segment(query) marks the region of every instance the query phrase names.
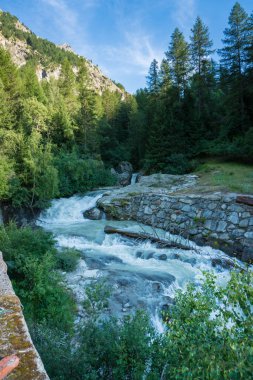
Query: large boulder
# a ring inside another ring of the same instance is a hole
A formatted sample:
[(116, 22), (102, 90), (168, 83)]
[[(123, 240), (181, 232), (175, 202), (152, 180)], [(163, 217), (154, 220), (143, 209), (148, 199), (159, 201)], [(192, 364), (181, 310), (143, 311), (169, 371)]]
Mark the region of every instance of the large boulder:
[(127, 186), (131, 184), (131, 180), (133, 172), (133, 169), (132, 164), (126, 161), (123, 161), (119, 163), (119, 164), (116, 168), (111, 170), (111, 173), (116, 176), (118, 184), (119, 185), (123, 186)]
[(103, 212), (99, 209), (95, 207), (93, 208), (92, 208), (83, 212), (83, 214), (84, 218), (92, 220), (101, 220), (103, 216)]

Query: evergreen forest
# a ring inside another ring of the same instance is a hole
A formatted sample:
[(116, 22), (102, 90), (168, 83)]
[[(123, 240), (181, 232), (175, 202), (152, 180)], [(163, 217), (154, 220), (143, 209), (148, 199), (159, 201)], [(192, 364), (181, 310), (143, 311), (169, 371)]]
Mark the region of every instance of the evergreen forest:
[[(117, 84), (120, 91), (105, 90), (100, 96), (92, 86), (86, 59), (63, 49), (29, 31), (15, 28), (18, 19), (7, 12), (0, 12), (0, 29), (5, 38), (15, 38), (29, 45), (31, 53), (25, 65), (19, 67), (13, 63), (10, 52), (0, 47), (0, 204), (19, 209), (42, 210), (48, 207), (52, 199), (80, 194), (92, 189), (115, 185), (116, 181), (110, 170), (123, 160), (131, 162), (135, 170), (148, 174), (156, 173), (181, 174), (193, 172), (202, 160), (215, 157), (225, 161), (253, 164), (253, 14), (248, 14), (237, 1), (232, 9), (225, 27), (221, 50), (215, 50), (207, 25), (198, 17), (192, 27), (189, 42), (179, 28), (175, 29), (168, 42), (168, 48), (161, 63), (154, 59), (147, 74), (147, 86), (133, 94), (127, 93), (121, 84)], [(252, 329), (253, 279), (251, 270), (234, 271), (225, 287), (217, 286), (214, 275), (206, 273), (198, 285), (189, 284), (186, 292), (177, 291), (174, 304), (161, 315), (165, 326), (165, 334), (158, 334), (145, 313), (141, 311), (122, 320), (113, 317), (99, 318), (106, 308), (110, 290), (104, 282), (88, 287), (86, 305), (87, 317), (80, 325), (76, 325), (77, 306), (72, 293), (65, 287), (62, 272), (71, 272), (76, 268), (81, 253), (73, 249), (56, 249), (56, 237), (40, 228), (18, 227), (11, 223), (0, 227), (0, 247), (16, 293), (21, 300), (29, 330), (51, 380), (141, 380), (251, 380), (253, 371)], [(38, 80), (36, 68), (40, 63), (44, 68), (61, 67), (59, 78)]]
[[(16, 17), (4, 12), (0, 14), (2, 32), (5, 36), (19, 38), (38, 51), (19, 69), (13, 64), (7, 51), (0, 49), (0, 95), (1, 103), (0, 126), (1, 162), (0, 167), (0, 200), (9, 202), (18, 207), (22, 206), (40, 208), (47, 206), (50, 199), (61, 196), (68, 196), (92, 188), (114, 183), (107, 169), (124, 160), (131, 162), (136, 169), (146, 172), (185, 173), (192, 171), (203, 157), (221, 157), (225, 160), (253, 162), (253, 15), (248, 15), (237, 2), (232, 9), (224, 32), (223, 47), (216, 52), (207, 27), (198, 16), (192, 28), (189, 43), (177, 27), (173, 33), (161, 64), (154, 59), (147, 76), (147, 87), (132, 95), (125, 93), (124, 100), (121, 93), (106, 91), (100, 97), (90, 86), (85, 59), (63, 50), (46, 40), (41, 39), (32, 34), (15, 28)], [(38, 81), (35, 70), (41, 55), (47, 66), (52, 62), (63, 65), (59, 79)], [(74, 63), (78, 67), (77, 76), (72, 70)]]

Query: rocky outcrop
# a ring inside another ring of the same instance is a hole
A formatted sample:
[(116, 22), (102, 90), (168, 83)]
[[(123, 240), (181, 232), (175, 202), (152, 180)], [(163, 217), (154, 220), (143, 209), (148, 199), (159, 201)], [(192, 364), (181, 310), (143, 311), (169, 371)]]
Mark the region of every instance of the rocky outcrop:
[(92, 208), (88, 210), (86, 210), (83, 214), (84, 218), (86, 218), (92, 220), (101, 220), (103, 216), (103, 212), (99, 209), (95, 207), (93, 208)]
[(118, 185), (123, 186), (127, 186), (131, 184), (131, 182), (133, 171), (133, 169), (132, 164), (126, 161), (121, 161), (123, 162), (120, 162), (116, 168), (117, 169), (111, 169), (111, 173), (117, 178), (117, 181)]
[(14, 63), (19, 67), (25, 65), (31, 53), (31, 49), (24, 41), (18, 40), (12, 37), (9, 39), (5, 38), (1, 32), (0, 30), (0, 46), (1, 46), (7, 50), (8, 50), (11, 56)]
[[(35, 57), (42, 62), (43, 60), (39, 53), (31, 48), (26, 42), (13, 37), (7, 38), (0, 32), (0, 46), (4, 47), (10, 54), (14, 63), (19, 67), (24, 66), (30, 57)], [(100, 69), (89, 60), (85, 60), (90, 80), (90, 85), (92, 89), (100, 95), (107, 90), (111, 92), (116, 92), (120, 94), (123, 101), (126, 95), (125, 91), (119, 87), (110, 79), (105, 76)], [(50, 78), (59, 79), (61, 71), (61, 65), (52, 63), (46, 67), (41, 63), (37, 65), (36, 72), (38, 79), (40, 80), (44, 79), (49, 80)], [(16, 28), (28, 33), (31, 31), (18, 21), (16, 22)], [(58, 47), (64, 50), (73, 52), (71, 48), (68, 44), (63, 44)], [(76, 75), (78, 71), (74, 65), (73, 67), (73, 71)]]
[(142, 223), (167, 230), (172, 233), (179, 234), (200, 244), (207, 244), (220, 249), (245, 261), (253, 261), (253, 206), (243, 203), (237, 203), (238, 195), (231, 193), (198, 193), (193, 190), (197, 190), (194, 186), (191, 176), (180, 176), (181, 186), (183, 183), (183, 190), (178, 188), (176, 176), (174, 184), (169, 189), (152, 186), (142, 186), (141, 182), (151, 183), (147, 178), (134, 186), (130, 186), (120, 191), (115, 191), (110, 195), (105, 196), (98, 201), (99, 207), (109, 214), (118, 219), (133, 219)]
[(49, 380), (40, 357), (33, 344), (22, 312), (22, 307), (19, 299), (15, 294), (7, 274), (7, 268), (0, 252), (0, 356), (3, 357), (15, 354), (20, 360), (18, 367), (8, 376), (8, 380)]

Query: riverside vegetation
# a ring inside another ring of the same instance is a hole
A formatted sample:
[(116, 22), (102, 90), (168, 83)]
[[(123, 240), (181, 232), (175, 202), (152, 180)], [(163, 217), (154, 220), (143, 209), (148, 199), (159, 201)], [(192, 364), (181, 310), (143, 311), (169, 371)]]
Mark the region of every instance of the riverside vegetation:
[[(119, 93), (104, 92), (100, 97), (91, 88), (85, 60), (70, 52), (66, 52), (49, 42), (15, 27), (17, 19), (6, 12), (0, 12), (1, 31), (6, 38), (17, 38), (30, 45), (35, 52), (20, 69), (15, 66), (6, 50), (0, 48), (0, 201), (17, 207), (46, 208), (52, 198), (80, 193), (96, 187), (110, 185), (115, 181), (107, 169), (122, 160), (130, 160), (136, 168), (144, 168), (147, 172), (183, 173), (195, 170), (198, 160), (211, 155), (253, 163), (253, 15), (249, 16), (237, 2), (231, 12), (218, 64), (210, 58), (214, 52), (207, 28), (199, 17), (193, 27), (189, 45), (178, 28), (173, 35), (160, 69), (156, 60), (152, 62), (148, 76), (147, 88), (139, 90), (134, 97), (126, 93), (124, 101)], [(16, 292), (24, 306), (24, 313), (36, 346), (52, 380), (139, 379), (249, 379), (253, 372), (252, 333), (252, 271), (231, 273), (231, 279), (225, 287), (216, 286), (213, 276), (207, 274), (201, 286), (189, 285), (186, 292), (178, 292), (174, 304), (163, 317), (167, 328), (163, 335), (156, 334), (147, 315), (140, 312), (122, 321), (111, 318), (102, 321), (98, 316), (106, 304), (106, 294), (99, 287), (89, 291), (90, 306), (87, 320), (77, 327), (74, 322), (77, 307), (70, 292), (66, 290), (60, 270), (74, 270), (79, 252), (71, 251), (57, 252), (53, 236), (39, 229), (21, 228), (11, 225), (0, 228), (0, 248), (8, 265), (8, 271)], [(36, 74), (37, 63), (62, 65), (59, 80), (54, 79), (38, 81)], [(77, 75), (73, 71), (73, 65), (77, 67)]]

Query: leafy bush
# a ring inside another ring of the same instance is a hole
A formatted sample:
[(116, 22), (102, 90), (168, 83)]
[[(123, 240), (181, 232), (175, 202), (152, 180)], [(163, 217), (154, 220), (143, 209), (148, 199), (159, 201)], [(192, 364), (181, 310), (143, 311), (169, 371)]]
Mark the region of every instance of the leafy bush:
[(71, 272), (75, 270), (77, 267), (78, 262), (81, 256), (80, 252), (74, 249), (70, 248), (66, 248), (64, 249), (63, 249), (56, 254), (57, 262), (57, 267), (62, 270), (67, 272)]
[(194, 160), (189, 160), (189, 158), (183, 154), (173, 154), (167, 158), (166, 163), (164, 167), (164, 172), (170, 174), (184, 174), (192, 172), (195, 168), (196, 168), (197, 164)]
[[(250, 379), (253, 369), (253, 354), (252, 350), (253, 320), (252, 308), (253, 302), (253, 275), (251, 271), (242, 273), (236, 272), (231, 274), (231, 279), (225, 287), (216, 286), (215, 276), (206, 273), (206, 278), (202, 285), (189, 284), (186, 292), (178, 291), (176, 296), (175, 303), (163, 317), (168, 330), (162, 335), (158, 335), (151, 325), (148, 316), (140, 312), (133, 316), (128, 316), (121, 321), (114, 318), (104, 319), (97, 319), (97, 307), (94, 308), (95, 314), (91, 313), (78, 330), (74, 339), (70, 335), (58, 334), (58, 330), (37, 329), (34, 338), (45, 365), (52, 380), (72, 379), (83, 380), (120, 380), (124, 379), (137, 380), (141, 379), (154, 380), (162, 379), (177, 380), (230, 380), (234, 379), (239, 380)], [(93, 289), (95, 293), (95, 305), (99, 305), (99, 297), (100, 291)]]
[(92, 283), (85, 287), (86, 299), (83, 304), (86, 312), (88, 315), (92, 316), (93, 319), (98, 318), (101, 313), (108, 307), (108, 299), (110, 295), (110, 290), (104, 279), (100, 279), (102, 280), (98, 280), (94, 283)]
[(175, 305), (166, 317), (168, 328), (163, 348), (166, 365), (165, 378), (172, 379), (185, 379), (189, 380), (202, 379), (220, 380), (233, 379), (250, 379), (253, 369), (253, 353), (252, 349), (253, 323), (252, 307), (253, 303), (253, 275), (251, 271), (241, 273), (235, 272), (231, 274), (231, 278), (226, 287), (216, 287), (214, 276), (206, 274), (206, 280), (201, 287), (191, 284), (187, 287), (186, 293), (178, 292)]
[(40, 229), (23, 228), (19, 229), (13, 224), (0, 228), (0, 249), (8, 266), (8, 272), (12, 281), (16, 293), (20, 298), (23, 305), (26, 318), (35, 322), (46, 321), (49, 326), (56, 326), (60, 323), (61, 327), (68, 330), (72, 327), (73, 319), (73, 313), (75, 309), (72, 297), (62, 284), (62, 278), (56, 270), (56, 250), (54, 246), (55, 242), (51, 234)]
[(55, 160), (55, 164), (58, 170), (60, 183), (59, 186), (61, 196), (69, 196), (75, 193), (82, 193), (89, 190), (102, 186), (109, 186), (115, 184), (115, 178), (111, 175), (110, 171), (105, 169), (102, 161), (91, 159), (83, 159), (78, 156), (76, 152), (70, 153), (61, 153)]

